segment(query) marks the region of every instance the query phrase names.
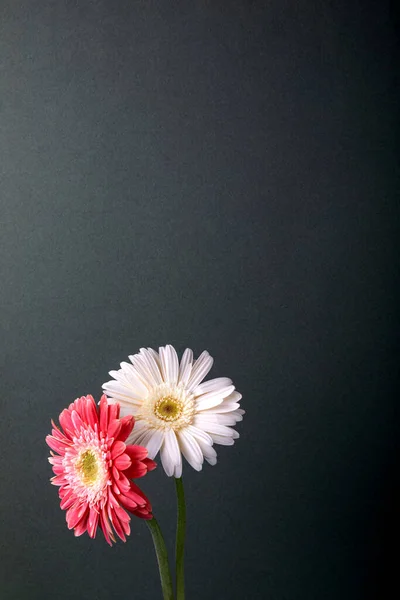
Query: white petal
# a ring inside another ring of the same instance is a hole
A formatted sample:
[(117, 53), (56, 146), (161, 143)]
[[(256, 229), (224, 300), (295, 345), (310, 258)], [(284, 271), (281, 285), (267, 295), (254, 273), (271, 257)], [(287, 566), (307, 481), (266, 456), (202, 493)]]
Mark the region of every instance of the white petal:
[(137, 429), (136, 424), (133, 431), (130, 435), (127, 441), (129, 444), (133, 444), (137, 445), (146, 446), (146, 444), (150, 439), (152, 435), (152, 430), (144, 426), (140, 429)]
[(239, 410), (237, 410), (230, 413), (229, 412), (230, 416), (231, 416), (235, 418), (236, 422), (239, 422), (243, 420), (243, 416)]
[(140, 353), (130, 357), (135, 369), (139, 374), (141, 378), (145, 381), (148, 387), (154, 387), (162, 382), (161, 375), (159, 370), (152, 356), (145, 355), (146, 350), (142, 349)]
[(232, 380), (228, 378), (224, 377), (215, 378), (205, 382), (201, 383), (194, 391), (194, 395), (196, 396), (226, 388), (227, 387), (232, 385)]
[(161, 373), (164, 381), (167, 381), (167, 363), (166, 365), (167, 360), (166, 351), (165, 347), (160, 347), (159, 349), (160, 363)]
[(176, 465), (174, 471), (173, 476), (176, 478), (180, 478), (182, 475), (182, 458), (180, 453), (180, 461), (178, 465)]
[(110, 371), (109, 373), (115, 380), (124, 385), (128, 385), (129, 384), (129, 380), (128, 380), (126, 375), (122, 369), (121, 369), (117, 371)]
[(160, 448), (164, 438), (164, 432), (159, 429), (154, 429), (152, 432), (152, 436), (146, 444), (147, 449), (149, 458), (154, 459), (158, 452)]
[(232, 412), (239, 408), (240, 405), (238, 403), (226, 402), (226, 398), (221, 404), (216, 407), (204, 412), (209, 413), (207, 412), (221, 413)]
[(193, 357), (193, 353), (191, 349), (186, 349), (183, 354), (180, 365), (179, 372), (179, 380), (182, 384), (186, 385), (190, 376), (192, 369)]
[(142, 401), (117, 394), (109, 395), (109, 391), (107, 394), (109, 399), (119, 403), (122, 407), (126, 408), (129, 411), (123, 415), (130, 414), (136, 415), (138, 411), (142, 405)]
[(212, 438), (214, 433), (221, 436), (225, 436), (230, 437), (235, 439), (239, 437), (238, 432), (231, 428), (221, 424), (213, 422), (209, 419), (206, 419), (201, 416), (196, 416), (194, 420), (194, 425), (202, 429), (211, 434)]
[(121, 362), (121, 368), (122, 374), (126, 380), (137, 393), (141, 396), (148, 394), (148, 386), (140, 375), (133, 366), (133, 365), (126, 362)]
[(122, 402), (121, 400), (117, 400), (120, 406), (120, 417), (130, 416), (132, 415), (135, 417), (139, 410), (140, 410), (140, 406), (135, 404)]
[(127, 385), (123, 385), (120, 381), (110, 380), (112, 381), (107, 382), (102, 386), (106, 393), (115, 397), (117, 396), (123, 399), (127, 402), (132, 402), (141, 403), (143, 399), (143, 396), (139, 396), (135, 390)]
[(164, 347), (160, 347), (159, 350), (161, 366), (161, 370), (163, 377), (164, 381), (174, 384), (177, 382), (178, 375), (179, 369), (179, 364), (177, 355), (175, 349), (171, 345), (167, 345)]
[(234, 386), (231, 385), (224, 388), (206, 393), (196, 399), (196, 410), (199, 411), (205, 410), (217, 406), (222, 403), (223, 399), (227, 396), (234, 390)]
[(184, 428), (177, 433), (180, 448), (183, 454), (188, 462), (195, 470), (200, 471), (204, 460), (203, 454), (197, 442)]
[(208, 411), (204, 411), (195, 415), (195, 420), (198, 424), (194, 423), (195, 426), (200, 428), (204, 430), (204, 426), (209, 424), (210, 423), (218, 423), (217, 414), (215, 411), (215, 409), (211, 409)]
[(237, 403), (242, 399), (242, 394), (235, 390), (235, 391), (231, 393), (228, 397), (225, 398), (226, 401), (229, 401)]
[(228, 446), (234, 445), (234, 439), (230, 437), (223, 436), (216, 434), (212, 434), (213, 441), (218, 444)]
[[(192, 427), (190, 431), (192, 434), (192, 437), (195, 438), (198, 443), (203, 454), (207, 461), (211, 464), (216, 464), (216, 455), (217, 457), (216, 451), (212, 447), (213, 441), (211, 437), (207, 434), (196, 428)], [(203, 435), (201, 436), (198, 435), (199, 431)], [(192, 433), (193, 430), (195, 430), (196, 434)], [(189, 428), (186, 429), (189, 431)]]
[(140, 419), (136, 420), (135, 421), (134, 428), (131, 433), (130, 436), (131, 437), (137, 434), (141, 431), (143, 432), (147, 427), (146, 422)]
[(156, 360), (154, 354), (158, 357), (157, 353), (150, 353), (148, 349), (143, 348), (140, 350), (140, 354), (144, 362), (147, 364), (148, 368), (152, 374), (154, 381), (158, 384), (162, 384), (162, 378), (161, 373), (159, 367), (159, 361)]
[(167, 345), (168, 359), (169, 383), (176, 384), (178, 380), (179, 368), (179, 362), (177, 354), (175, 348), (171, 345)]
[(136, 430), (136, 426), (135, 428), (132, 432), (128, 437), (125, 443), (131, 445), (140, 445), (140, 440), (143, 436), (145, 431), (141, 430)]
[[(200, 416), (217, 423), (234, 425), (235, 423), (243, 420), (242, 411), (238, 407), (240, 406), (237, 404), (233, 404), (229, 403), (225, 405), (224, 401), (223, 403), (215, 407), (198, 413)], [(232, 423), (225, 422), (226, 419), (233, 419)]]
[(195, 362), (193, 366), (191, 374), (188, 381), (187, 387), (189, 391), (193, 391), (200, 383), (209, 372), (213, 364), (213, 359), (206, 350), (204, 351)]
[(129, 358), (132, 364), (126, 363), (121, 363), (121, 367), (128, 378), (131, 380), (139, 381), (141, 385), (145, 387), (147, 391), (154, 386), (154, 382), (152, 377), (147, 368), (143, 364), (138, 356), (139, 355), (130, 355)]
[[(222, 425), (229, 426), (235, 426), (238, 420), (233, 413), (228, 413), (226, 414), (218, 414), (217, 417), (218, 423)], [(241, 420), (242, 418), (238, 419)]]
[(169, 453), (166, 447), (166, 443), (164, 439), (164, 442), (160, 450), (160, 454), (162, 465), (167, 476), (171, 477), (174, 474), (175, 466)]
[(160, 371), (161, 373), (161, 366), (159, 354), (152, 348), (147, 348), (148, 353), (152, 356)]
[(110, 371), (109, 370), (109, 375), (112, 375), (110, 376), (117, 380), (119, 379), (119, 376), (122, 371), (114, 370)]
[(217, 462), (217, 454), (214, 448), (212, 447), (206, 447), (203, 453), (205, 458), (210, 465), (215, 465)]
[(213, 442), (211, 436), (204, 431), (198, 428), (191, 425), (190, 424), (187, 428), (188, 433), (190, 433), (200, 444), (200, 440), (201, 441), (206, 444), (211, 446)]
[(181, 456), (179, 447), (174, 430), (166, 430), (164, 437), (164, 442), (161, 447), (161, 460), (165, 471), (168, 476), (172, 476), (177, 467), (178, 467), (181, 460)]
[(150, 387), (154, 386), (154, 381), (151, 373), (148, 368), (146, 364), (143, 363), (142, 358), (138, 355), (131, 355), (130, 359), (132, 362), (134, 368), (141, 380), (145, 382), (146, 387)]

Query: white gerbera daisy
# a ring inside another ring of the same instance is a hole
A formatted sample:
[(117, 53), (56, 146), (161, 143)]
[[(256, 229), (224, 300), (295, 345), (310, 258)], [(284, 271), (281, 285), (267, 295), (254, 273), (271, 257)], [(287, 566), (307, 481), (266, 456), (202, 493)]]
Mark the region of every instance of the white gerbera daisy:
[(142, 445), (147, 448), (149, 457), (154, 458), (160, 450), (162, 464), (167, 475), (179, 478), (182, 473), (182, 454), (193, 468), (200, 471), (205, 457), (209, 464), (215, 465), (217, 461), (217, 454), (212, 444), (232, 445), (239, 435), (231, 426), (242, 420), (244, 411), (239, 408), (239, 402), (242, 396), (237, 391), (229, 378), (217, 378), (201, 383), (212, 367), (213, 359), (206, 350), (193, 362), (193, 351), (186, 348), (180, 363), (175, 349), (170, 345), (159, 348), (159, 353), (150, 348), (142, 348), (139, 353), (128, 357), (132, 364), (123, 362), (119, 371), (109, 371), (114, 379), (104, 384), (103, 388), (108, 397), (110, 403), (117, 402), (121, 405), (121, 417), (130, 414), (135, 417), (135, 428), (126, 443)]

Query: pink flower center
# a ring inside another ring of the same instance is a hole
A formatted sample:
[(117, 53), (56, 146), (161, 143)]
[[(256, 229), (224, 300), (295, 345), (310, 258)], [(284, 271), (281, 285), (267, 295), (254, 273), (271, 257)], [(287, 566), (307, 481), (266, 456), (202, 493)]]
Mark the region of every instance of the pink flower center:
[(63, 464), (65, 471), (65, 476), (74, 492), (82, 501), (87, 502), (91, 505), (107, 500), (107, 488), (111, 483), (108, 464), (108, 440), (103, 438), (99, 439), (97, 431), (93, 431), (90, 427), (86, 429), (82, 428), (79, 437), (75, 437), (71, 446), (66, 452), (63, 459)]
[(98, 473), (99, 469), (99, 465), (95, 453), (89, 449), (84, 451), (79, 460), (77, 464), (77, 470), (81, 472), (81, 476), (84, 484), (89, 485), (95, 483)]

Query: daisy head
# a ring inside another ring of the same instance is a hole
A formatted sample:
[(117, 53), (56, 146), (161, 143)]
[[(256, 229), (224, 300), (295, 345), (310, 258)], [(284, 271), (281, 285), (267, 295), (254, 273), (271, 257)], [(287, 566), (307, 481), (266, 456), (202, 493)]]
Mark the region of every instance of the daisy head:
[(239, 401), (241, 397), (230, 379), (224, 377), (202, 382), (212, 367), (213, 359), (206, 350), (194, 361), (192, 350), (186, 349), (180, 361), (174, 348), (169, 344), (157, 351), (150, 348), (142, 348), (139, 353), (129, 356), (130, 363), (122, 362), (120, 370), (109, 372), (114, 379), (102, 385), (110, 403), (119, 402), (123, 415), (133, 415), (136, 423), (135, 428), (129, 438), (130, 443), (139, 444), (147, 448), (150, 458), (154, 458), (160, 450), (163, 468), (168, 476), (180, 477), (182, 473), (182, 454), (194, 469), (201, 471), (204, 459), (213, 466), (217, 461), (217, 454), (212, 444), (232, 445), (239, 434), (232, 427), (243, 418), (244, 411), (240, 409)]
[(125, 443), (134, 426), (134, 420), (132, 416), (119, 417), (119, 404), (108, 405), (105, 395), (103, 394), (98, 411), (92, 396), (85, 396), (76, 400), (60, 414), (59, 420), (62, 430), (52, 422), (52, 434), (46, 437), (46, 442), (53, 451), (49, 459), (55, 475), (51, 480), (54, 485), (60, 486), (59, 493), (62, 509), (66, 511), (66, 520), (69, 529), (73, 529), (76, 536), (82, 535), (86, 530), (91, 538), (95, 537), (98, 525), (101, 528), (108, 543), (115, 541), (114, 531), (124, 542), (130, 531), (128, 511), (144, 519), (152, 519), (151, 505), (141, 490), (129, 479), (141, 477), (154, 468), (155, 464), (148, 456), (147, 450), (142, 447)]

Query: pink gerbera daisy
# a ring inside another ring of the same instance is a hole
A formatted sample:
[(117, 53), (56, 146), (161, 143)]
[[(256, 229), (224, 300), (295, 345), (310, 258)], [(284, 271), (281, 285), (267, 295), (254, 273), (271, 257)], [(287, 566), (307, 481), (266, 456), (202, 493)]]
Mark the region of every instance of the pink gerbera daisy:
[(107, 405), (106, 395), (102, 396), (98, 411), (93, 397), (89, 395), (77, 399), (58, 416), (62, 431), (52, 422), (52, 435), (46, 436), (46, 442), (57, 455), (52, 452), (49, 459), (55, 475), (51, 480), (54, 485), (60, 486), (61, 509), (66, 510), (66, 520), (69, 529), (74, 529), (75, 536), (81, 536), (86, 530), (91, 538), (95, 537), (98, 525), (102, 530), (106, 540), (110, 545), (115, 539), (114, 531), (124, 542), (130, 531), (128, 511), (143, 519), (152, 519), (151, 505), (142, 490), (129, 479), (142, 477), (157, 465), (147, 457), (148, 452), (144, 447), (124, 444), (134, 427), (134, 418), (129, 416), (119, 419), (119, 404)]

